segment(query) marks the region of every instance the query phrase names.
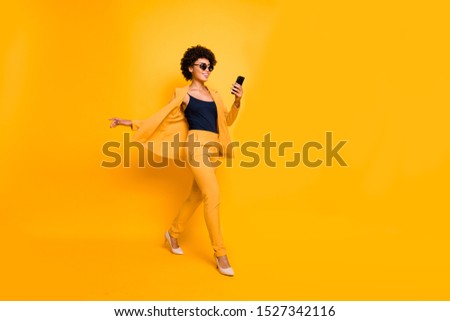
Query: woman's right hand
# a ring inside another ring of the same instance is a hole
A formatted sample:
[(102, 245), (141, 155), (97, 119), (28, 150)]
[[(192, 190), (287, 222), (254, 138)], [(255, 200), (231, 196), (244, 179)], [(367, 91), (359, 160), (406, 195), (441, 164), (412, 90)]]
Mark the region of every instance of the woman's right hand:
[(123, 119), (115, 117), (108, 119), (111, 120), (110, 128), (113, 128), (119, 125), (126, 126), (132, 126), (132, 122), (131, 120)]

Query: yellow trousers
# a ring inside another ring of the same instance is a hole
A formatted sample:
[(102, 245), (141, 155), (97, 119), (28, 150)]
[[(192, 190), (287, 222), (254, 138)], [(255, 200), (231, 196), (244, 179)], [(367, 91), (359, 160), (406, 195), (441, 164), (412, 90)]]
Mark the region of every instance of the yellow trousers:
[[(226, 255), (226, 251), (223, 243), (219, 217), (219, 207), (220, 203), (219, 196), (219, 187), (215, 172), (217, 167), (212, 164), (218, 160), (217, 156), (219, 139), (217, 134), (213, 132), (201, 130), (189, 130), (188, 135), (193, 135), (193, 141), (198, 145), (188, 151), (188, 166), (192, 171), (194, 178), (189, 195), (182, 205), (169, 230), (170, 235), (175, 238), (178, 238), (185, 228), (187, 223), (203, 200), (204, 204), (204, 216), (214, 253), (216, 257)], [(206, 148), (205, 146), (208, 142), (213, 144)]]

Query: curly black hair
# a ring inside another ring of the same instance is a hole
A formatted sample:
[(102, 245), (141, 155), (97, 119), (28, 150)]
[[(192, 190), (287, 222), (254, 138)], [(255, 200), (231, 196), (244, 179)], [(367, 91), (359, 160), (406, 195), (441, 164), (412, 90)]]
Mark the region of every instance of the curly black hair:
[(190, 71), (189, 72), (189, 67), (193, 65), (197, 59), (202, 58), (208, 59), (211, 65), (211, 66), (215, 66), (217, 62), (214, 53), (210, 50), (202, 46), (199, 45), (188, 48), (185, 53), (183, 57), (180, 62), (182, 74), (186, 80), (192, 80), (192, 75)]

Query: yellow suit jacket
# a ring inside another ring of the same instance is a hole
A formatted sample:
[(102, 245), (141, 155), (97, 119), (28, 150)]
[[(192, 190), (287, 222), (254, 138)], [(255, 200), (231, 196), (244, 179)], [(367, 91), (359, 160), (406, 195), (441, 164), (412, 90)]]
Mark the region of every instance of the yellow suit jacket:
[[(132, 124), (131, 128), (135, 133), (130, 140), (142, 143), (147, 148), (147, 142), (153, 142), (152, 150), (156, 155), (167, 157), (172, 159), (177, 158), (186, 159), (185, 151), (178, 155), (174, 154), (173, 148), (168, 147), (168, 153), (163, 151), (163, 142), (169, 144), (175, 140), (178, 134), (178, 141), (186, 141), (188, 130), (188, 124), (183, 112), (181, 105), (185, 97), (188, 92), (189, 86), (176, 88), (172, 100), (165, 106), (149, 118), (144, 120), (132, 120)], [(229, 132), (227, 126), (232, 125), (238, 115), (239, 109), (233, 104), (231, 108), (227, 110), (218, 92), (218, 91), (208, 88), (217, 107), (218, 117), (217, 119), (220, 145), (222, 146), (221, 157), (234, 158), (232, 147), (227, 151), (227, 146), (231, 141)]]

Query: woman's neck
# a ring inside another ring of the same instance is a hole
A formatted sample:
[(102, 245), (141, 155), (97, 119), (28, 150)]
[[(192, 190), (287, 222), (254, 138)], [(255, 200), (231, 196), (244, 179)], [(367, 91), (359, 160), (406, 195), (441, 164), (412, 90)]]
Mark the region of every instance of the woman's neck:
[(190, 86), (189, 86), (191, 89), (203, 91), (207, 91), (207, 87), (204, 84), (204, 82), (196, 80), (193, 80)]

